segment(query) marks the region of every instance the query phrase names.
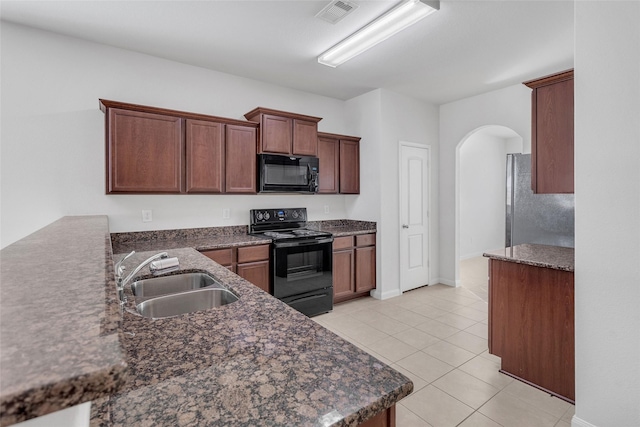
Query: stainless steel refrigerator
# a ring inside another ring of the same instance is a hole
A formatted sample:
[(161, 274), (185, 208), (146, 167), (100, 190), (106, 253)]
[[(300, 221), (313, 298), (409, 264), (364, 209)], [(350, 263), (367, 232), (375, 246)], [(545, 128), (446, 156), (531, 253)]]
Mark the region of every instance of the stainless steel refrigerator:
[(574, 247), (574, 194), (534, 194), (531, 189), (531, 154), (507, 154), (506, 213), (506, 247), (512, 247), (519, 244), (530, 243), (569, 247)]

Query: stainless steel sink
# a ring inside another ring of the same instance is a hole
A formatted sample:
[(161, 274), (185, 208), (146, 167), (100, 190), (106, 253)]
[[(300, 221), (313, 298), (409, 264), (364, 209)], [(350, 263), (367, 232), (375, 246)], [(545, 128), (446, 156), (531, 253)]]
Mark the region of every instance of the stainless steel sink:
[(140, 280), (132, 283), (131, 288), (137, 302), (157, 296), (177, 293), (209, 287), (224, 289), (214, 278), (205, 273), (187, 273), (175, 275), (158, 277)]
[(136, 308), (139, 314), (145, 317), (154, 318), (164, 318), (222, 306), (237, 301), (238, 297), (229, 290), (215, 287), (209, 287), (207, 288), (160, 296), (156, 298), (149, 299), (137, 305)]

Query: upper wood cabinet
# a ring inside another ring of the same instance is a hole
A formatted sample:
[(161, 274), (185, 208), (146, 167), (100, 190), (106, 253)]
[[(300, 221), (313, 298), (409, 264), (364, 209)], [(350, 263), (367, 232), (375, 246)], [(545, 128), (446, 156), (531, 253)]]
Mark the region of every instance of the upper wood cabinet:
[(222, 193), (225, 188), (224, 178), (225, 162), (225, 124), (215, 122), (187, 119), (186, 124), (186, 191), (192, 193), (200, 192), (207, 193)]
[(324, 134), (318, 133), (318, 147), (319, 169), (319, 193), (337, 194), (339, 190), (339, 139)]
[(523, 83), (532, 90), (532, 138), (531, 142), (532, 174), (532, 190), (536, 193), (574, 193), (574, 96), (573, 69)]
[(321, 118), (259, 107), (245, 114), (247, 120), (260, 122), (260, 128), (258, 148), (258, 153), (268, 153), (305, 156), (317, 156), (317, 124)]
[(105, 100), (100, 100), (100, 106), (106, 117), (106, 147), (107, 193), (128, 193), (133, 194), (150, 193), (256, 193), (256, 147), (258, 123), (249, 122), (219, 117)]
[(176, 116), (116, 108), (110, 108), (106, 115), (107, 139), (106, 149), (107, 167), (107, 193), (147, 192), (154, 193), (179, 193), (184, 190), (183, 171), (184, 167), (183, 162), (184, 138), (182, 120)]
[(319, 183), (319, 193), (328, 193), (359, 194), (360, 190), (359, 185), (359, 144), (360, 138), (358, 137), (318, 132)]
[(227, 193), (246, 193), (251, 194), (256, 193), (256, 167), (256, 147), (257, 129), (251, 127), (235, 125), (226, 125), (226, 184), (225, 188)]
[(340, 188), (340, 193), (345, 194), (360, 194), (360, 165), (359, 142), (360, 138), (354, 139), (340, 139), (340, 170), (339, 174)]
[(293, 119), (293, 137), (292, 154), (304, 156), (317, 156), (317, 121), (313, 121), (301, 119)]

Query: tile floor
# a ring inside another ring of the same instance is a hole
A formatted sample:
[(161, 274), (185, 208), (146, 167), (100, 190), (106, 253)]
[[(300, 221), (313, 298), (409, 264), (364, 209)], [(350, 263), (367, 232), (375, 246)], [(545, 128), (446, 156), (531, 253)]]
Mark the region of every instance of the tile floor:
[(487, 352), (487, 259), (480, 257), (461, 261), (461, 287), (456, 288), (443, 285), (433, 285), (406, 292), (401, 296), (382, 301), (369, 297), (336, 305), (333, 312), (312, 319), (406, 375), (414, 382), (414, 392), (397, 404), (397, 427), (442, 427), (451, 426), (474, 427), (570, 427), (575, 406), (498, 372), (500, 360)]

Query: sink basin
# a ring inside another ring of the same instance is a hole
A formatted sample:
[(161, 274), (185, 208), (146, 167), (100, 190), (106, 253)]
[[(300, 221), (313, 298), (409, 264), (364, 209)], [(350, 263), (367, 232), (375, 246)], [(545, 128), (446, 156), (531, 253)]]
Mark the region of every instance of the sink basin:
[(159, 277), (139, 280), (131, 284), (131, 289), (137, 302), (156, 296), (171, 294), (209, 287), (214, 287), (224, 289), (214, 278), (205, 273), (186, 273), (175, 275)]
[(138, 313), (144, 317), (155, 318), (164, 318), (222, 306), (237, 301), (238, 297), (233, 293), (227, 289), (211, 287), (201, 289), (166, 295), (144, 301), (136, 306)]

